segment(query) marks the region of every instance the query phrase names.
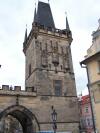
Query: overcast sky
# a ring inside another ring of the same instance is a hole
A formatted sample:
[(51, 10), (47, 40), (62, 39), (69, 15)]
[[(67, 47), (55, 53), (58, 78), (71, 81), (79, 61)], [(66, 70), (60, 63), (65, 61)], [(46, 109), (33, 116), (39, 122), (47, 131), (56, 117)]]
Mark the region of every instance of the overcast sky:
[[(32, 23), (34, 16), (35, 0), (0, 0), (0, 63), (2, 66), (0, 70), (0, 86), (2, 86), (2, 84), (8, 84), (13, 86), (16, 85), (21, 85), (23, 89), (24, 87), (25, 73), (25, 59), (22, 49), (23, 51), (23, 43), (26, 24), (27, 24), (28, 29), (28, 33), (29, 33), (32, 26)], [(86, 51), (90, 46), (92, 43), (92, 38), (91, 36), (92, 32), (98, 28), (98, 20), (100, 16), (100, 0), (50, 0), (50, 4), (52, 11), (56, 27), (60, 29), (65, 28), (65, 12), (67, 12), (67, 15), (70, 27), (71, 30), (73, 35), (72, 50), (73, 63), (76, 80), (76, 86), (78, 91), (78, 95), (82, 90), (83, 94), (87, 94), (86, 88), (87, 82), (86, 73), (85, 69), (80, 67), (79, 62), (83, 60), (85, 55), (86, 55)], [(48, 0), (42, 0), (40, 1), (48, 2)], [(37, 3), (39, 2), (36, 0), (36, 4)]]

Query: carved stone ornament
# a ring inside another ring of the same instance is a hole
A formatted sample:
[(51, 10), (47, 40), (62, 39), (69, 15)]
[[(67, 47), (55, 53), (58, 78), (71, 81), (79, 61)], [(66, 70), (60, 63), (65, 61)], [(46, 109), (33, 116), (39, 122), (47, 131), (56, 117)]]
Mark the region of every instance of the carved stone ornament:
[(58, 45), (56, 44), (57, 45), (53, 47), (52, 60), (52, 62), (56, 68), (59, 64), (59, 58), (58, 49)]
[(64, 58), (64, 68), (67, 69), (69, 68), (69, 66), (67, 54), (65, 54), (63, 58)]
[(43, 50), (42, 53), (42, 65), (43, 67), (47, 67), (48, 65), (47, 53), (46, 50)]
[(52, 62), (56, 68), (59, 64), (59, 57), (58, 53), (53, 53), (52, 58)]

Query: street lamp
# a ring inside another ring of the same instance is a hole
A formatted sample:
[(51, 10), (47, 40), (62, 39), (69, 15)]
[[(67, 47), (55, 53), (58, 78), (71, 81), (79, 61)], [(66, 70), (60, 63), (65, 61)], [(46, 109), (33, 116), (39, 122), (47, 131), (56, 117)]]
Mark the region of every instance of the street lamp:
[(52, 105), (51, 109), (52, 107), (52, 113), (51, 114), (53, 123), (53, 127), (54, 133), (56, 133), (57, 127), (57, 122), (56, 124), (57, 118), (57, 113)]

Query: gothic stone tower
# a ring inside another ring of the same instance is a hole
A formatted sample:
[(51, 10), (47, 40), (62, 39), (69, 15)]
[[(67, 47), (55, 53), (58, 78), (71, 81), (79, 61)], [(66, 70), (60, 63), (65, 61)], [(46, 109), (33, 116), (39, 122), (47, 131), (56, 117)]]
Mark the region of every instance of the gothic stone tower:
[(51, 11), (50, 6), (48, 3), (44, 3), (39, 1), (38, 5), (37, 13), (35, 8), (34, 18), (34, 22), (32, 24), (32, 28), (29, 35), (27, 37), (27, 30), (26, 28), (25, 39), (23, 45), (23, 49), (25, 56), (26, 62), (26, 66), (25, 87), (27, 91), (35, 91), (37, 95), (35, 99), (35, 100), (38, 99), (35, 107), (36, 111), (37, 109), (38, 121), (40, 125), (40, 130), (45, 131), (50, 130), (48, 131), (52, 130), (51, 109), (51, 105), (55, 108), (58, 115), (57, 120), (57, 131), (65, 131), (78, 132), (79, 121), (78, 118), (78, 112), (77, 99), (76, 92), (75, 81), (72, 63), (71, 50), (70, 48), (72, 40), (72, 36), (67, 19), (66, 17), (66, 29), (63, 30), (57, 29), (56, 30)]

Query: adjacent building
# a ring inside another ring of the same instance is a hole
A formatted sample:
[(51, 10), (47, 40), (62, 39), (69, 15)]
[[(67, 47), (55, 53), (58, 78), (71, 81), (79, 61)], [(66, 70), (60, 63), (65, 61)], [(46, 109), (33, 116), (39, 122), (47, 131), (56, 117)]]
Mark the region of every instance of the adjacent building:
[(88, 50), (87, 51), (87, 55), (85, 57), (85, 61), (84, 59), (81, 63), (82, 67), (84, 64), (87, 70), (88, 81), (88, 85), (91, 97), (92, 102), (92, 106), (94, 115), (95, 126), (97, 131), (100, 132), (100, 18), (99, 20), (99, 26), (97, 30), (92, 33), (92, 44)]
[(91, 110), (91, 104), (89, 95), (85, 95), (87, 96), (83, 96), (79, 97), (79, 102), (80, 116), (80, 126), (81, 132), (92, 133), (93, 133), (94, 129), (93, 131), (93, 127), (92, 115)]

